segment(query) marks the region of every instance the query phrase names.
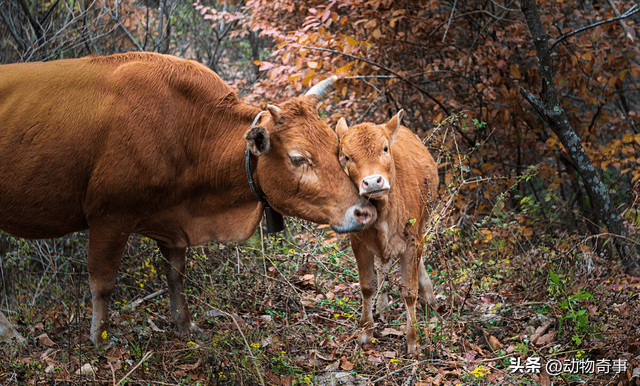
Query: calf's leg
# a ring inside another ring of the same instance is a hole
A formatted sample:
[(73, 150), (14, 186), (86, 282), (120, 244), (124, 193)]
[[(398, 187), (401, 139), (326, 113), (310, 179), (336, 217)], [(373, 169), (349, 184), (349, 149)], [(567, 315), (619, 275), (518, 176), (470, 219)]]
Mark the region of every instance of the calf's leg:
[(185, 258), (186, 248), (172, 249), (159, 245), (160, 250), (164, 258), (164, 269), (167, 280), (169, 293), (172, 319), (176, 325), (178, 331), (181, 336), (188, 336), (191, 328), (191, 323), (190, 312), (186, 300), (184, 292)]
[(425, 267), (423, 259), (420, 259), (418, 267), (419, 300), (424, 307), (427, 303), (430, 307), (435, 308), (436, 304), (435, 296), (432, 283), (428, 274)]
[(351, 242), (352, 248), (356, 259), (359, 276), (359, 280), (362, 293), (362, 314), (360, 320), (360, 327), (359, 342), (361, 346), (368, 345), (372, 343), (374, 324), (372, 308), (372, 299), (375, 289), (375, 277), (374, 256), (369, 249), (362, 244), (356, 241), (352, 237)]
[(377, 289), (378, 293), (377, 300), (377, 306), (376, 310), (381, 321), (387, 321), (389, 312), (388, 304), (389, 306), (388, 294), (390, 282), (389, 279), (389, 273), (392, 261), (392, 258), (383, 258), (376, 255), (375, 259), (377, 271)]
[(104, 346), (108, 339), (107, 330), (109, 318), (108, 307), (111, 295), (115, 286), (117, 274), (123, 252), (130, 233), (129, 231), (123, 231), (124, 227), (117, 226), (113, 221), (93, 221), (89, 226), (88, 264), (89, 280), (93, 306), (90, 339), (98, 347)]
[(410, 247), (400, 256), (401, 280), (401, 296), (403, 297), (407, 313), (406, 337), (407, 347), (407, 355), (410, 357), (416, 357), (419, 355), (417, 342), (417, 334), (416, 303), (418, 296), (418, 265), (420, 262), (419, 256), (417, 256), (414, 248)]

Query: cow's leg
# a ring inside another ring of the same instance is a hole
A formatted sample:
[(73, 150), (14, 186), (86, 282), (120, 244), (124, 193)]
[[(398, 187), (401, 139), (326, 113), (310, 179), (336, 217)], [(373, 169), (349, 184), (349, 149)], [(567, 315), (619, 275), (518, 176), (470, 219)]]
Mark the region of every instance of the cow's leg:
[(391, 264), (393, 259), (390, 258), (378, 257), (377, 254), (375, 259), (377, 268), (377, 286), (378, 290), (377, 305), (376, 311), (381, 321), (387, 321), (389, 312), (389, 306), (388, 293), (390, 284), (389, 275)]
[(404, 300), (407, 313), (406, 338), (407, 346), (407, 354), (411, 357), (418, 357), (417, 336), (416, 302), (418, 295), (418, 265), (420, 262), (419, 255), (416, 255), (414, 247), (410, 247), (400, 256), (401, 280), (401, 294)]
[(354, 241), (352, 236), (351, 244), (356, 259), (359, 276), (359, 280), (362, 293), (362, 314), (360, 320), (360, 327), (359, 342), (361, 346), (370, 345), (372, 342), (374, 327), (372, 304), (372, 299), (375, 289), (375, 277), (374, 256), (368, 248), (364, 244)]
[(436, 304), (435, 296), (432, 283), (424, 265), (424, 259), (420, 259), (418, 267), (419, 300), (423, 307), (424, 307), (428, 304), (430, 307), (435, 308)]
[(184, 292), (185, 258), (186, 248), (170, 249), (160, 245), (159, 248), (164, 257), (164, 268), (167, 279), (169, 292), (172, 320), (176, 324), (178, 331), (181, 336), (189, 336), (191, 325), (190, 314)]
[(98, 347), (105, 345), (108, 339), (107, 328), (109, 319), (108, 306), (115, 284), (121, 258), (130, 232), (123, 231), (121, 227), (116, 227), (104, 222), (91, 222), (89, 229), (88, 262), (89, 281), (93, 304), (90, 337), (91, 341)]

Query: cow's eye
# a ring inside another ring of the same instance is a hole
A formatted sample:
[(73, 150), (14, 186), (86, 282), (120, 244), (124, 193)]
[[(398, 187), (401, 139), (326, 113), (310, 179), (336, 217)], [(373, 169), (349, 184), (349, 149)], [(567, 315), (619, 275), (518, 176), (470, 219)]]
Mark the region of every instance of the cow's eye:
[(308, 163), (307, 159), (303, 156), (298, 154), (291, 154), (293, 155), (289, 155), (290, 162), (291, 162), (293, 166), (298, 167), (306, 165)]
[(389, 150), (387, 145), (385, 145), (383, 149), (384, 152), (388, 152), (388, 150)]
[(348, 157), (345, 153), (344, 158), (346, 161), (350, 161), (349, 155)]

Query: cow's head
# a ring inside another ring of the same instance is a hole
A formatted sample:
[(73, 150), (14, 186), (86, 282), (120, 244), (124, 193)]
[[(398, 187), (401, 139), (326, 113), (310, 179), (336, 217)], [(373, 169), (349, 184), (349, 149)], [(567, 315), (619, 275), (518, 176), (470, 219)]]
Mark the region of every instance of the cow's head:
[(362, 123), (349, 128), (343, 117), (337, 124), (336, 130), (340, 143), (339, 161), (358, 187), (361, 196), (373, 199), (384, 199), (394, 183), (395, 175), (395, 169), (392, 156), (391, 145), (395, 138), (404, 112), (400, 110), (390, 121), (383, 125), (378, 125), (371, 123)]
[(248, 146), (252, 154), (259, 157), (255, 173), (258, 185), (273, 208), (284, 215), (297, 217), (313, 222), (330, 224), (334, 230), (341, 233), (359, 231), (369, 226), (376, 220), (376, 209), (359, 196), (357, 188), (342, 169), (338, 159), (338, 142), (335, 132), (319, 118), (316, 107), (319, 98), (333, 82), (335, 78), (331, 78), (313, 87), (305, 96), (294, 98), (277, 106), (269, 105), (266, 111), (245, 135)]

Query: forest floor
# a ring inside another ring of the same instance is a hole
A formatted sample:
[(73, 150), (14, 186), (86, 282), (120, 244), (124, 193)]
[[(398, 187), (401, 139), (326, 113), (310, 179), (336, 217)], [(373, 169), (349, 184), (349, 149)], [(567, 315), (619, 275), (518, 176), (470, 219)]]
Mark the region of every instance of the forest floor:
[[(421, 357), (413, 360), (404, 356), (404, 305), (399, 295), (397, 273), (392, 274), (390, 319), (376, 324), (376, 338), (372, 347), (359, 348), (357, 341), (361, 297), (354, 260), (347, 236), (337, 235), (328, 229), (289, 219), (285, 237), (261, 238), (259, 233), (244, 244), (212, 244), (189, 248), (185, 285), (197, 330), (190, 339), (180, 339), (171, 326), (168, 296), (155, 241), (133, 235), (125, 252), (111, 306), (111, 348), (106, 351), (93, 348), (88, 339), (91, 305), (85, 259), (86, 235), (81, 233), (53, 241), (19, 242), (3, 263), (3, 275), (13, 277), (10, 290), (14, 302), (5, 293), (2, 310), (27, 340), (26, 345), (0, 345), (0, 385), (70, 384), (143, 385), (509, 385), (640, 385), (640, 281), (624, 274), (615, 259), (606, 258), (592, 248), (593, 238), (568, 237), (502, 237), (500, 232), (437, 232), (427, 251), (427, 265), (436, 290), (438, 305), (426, 318), (422, 311), (419, 323)], [(516, 254), (517, 244), (528, 244)]]

